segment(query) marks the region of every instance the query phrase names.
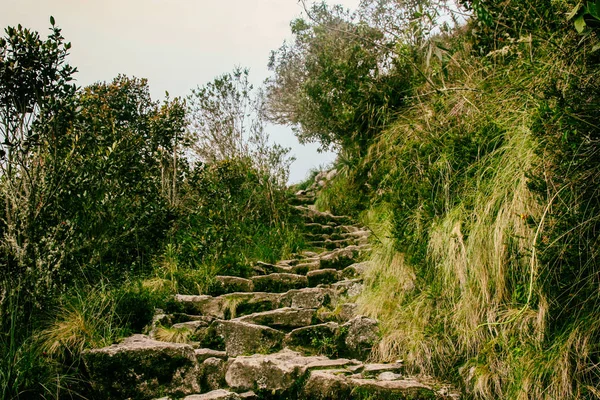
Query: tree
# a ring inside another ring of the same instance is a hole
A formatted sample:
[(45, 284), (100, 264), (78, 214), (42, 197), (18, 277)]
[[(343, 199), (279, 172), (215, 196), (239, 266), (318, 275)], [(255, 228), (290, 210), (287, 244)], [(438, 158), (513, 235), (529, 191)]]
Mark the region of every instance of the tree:
[(265, 129), (264, 112), (264, 97), (261, 92), (256, 93), (250, 83), (248, 70), (237, 67), (230, 73), (223, 74), (207, 84), (194, 90), (188, 98), (189, 116), (188, 124), (189, 138), (192, 144), (193, 156), (199, 161), (210, 164), (228, 160), (248, 158), (255, 168), (278, 185), (284, 185), (287, 180), (290, 165), (293, 160), (288, 155), (289, 149), (270, 143), (269, 136)]
[[(0, 280), (5, 282), (9, 280), (13, 283), (2, 287), (17, 290), (22, 286), (24, 291), (29, 294), (51, 292), (56, 289), (55, 277), (63, 256), (57, 249), (55, 239), (63, 230), (58, 224), (49, 229), (43, 222), (54, 218), (51, 205), (55, 202), (58, 187), (61, 183), (61, 177), (68, 164), (63, 158), (69, 154), (63, 145), (73, 122), (76, 87), (72, 82), (76, 69), (67, 64), (66, 60), (71, 44), (65, 42), (60, 30), (51, 18), (51, 33), (45, 41), (37, 33), (21, 27), (8, 27), (5, 31), (6, 37), (0, 39), (0, 134), (2, 142), (0, 146), (0, 195), (5, 206), (0, 216), (1, 224), (0, 248), (3, 256)], [(41, 262), (51, 264), (53, 268), (43, 268)]]
[(322, 3), (311, 6), (308, 20), (300, 18), (292, 22), (291, 27), (295, 39), (292, 45), (285, 43), (271, 55), (269, 66), (275, 75), (267, 83), (267, 105), (268, 117), (274, 122), (291, 125), (301, 142), (319, 142), (323, 148), (338, 147), (355, 154), (365, 150), (370, 138), (386, 124), (389, 114), (403, 104), (403, 98), (410, 92), (412, 72), (394, 56), (395, 41), (386, 37), (382, 31), (370, 26), (339, 6), (331, 8)]

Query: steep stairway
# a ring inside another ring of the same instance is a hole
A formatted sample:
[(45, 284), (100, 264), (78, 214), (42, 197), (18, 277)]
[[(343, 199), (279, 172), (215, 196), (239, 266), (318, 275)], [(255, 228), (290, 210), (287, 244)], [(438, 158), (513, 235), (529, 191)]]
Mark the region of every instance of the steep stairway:
[[(230, 399), (442, 399), (459, 397), (450, 388), (430, 379), (406, 376), (402, 362), (386, 364), (367, 363), (371, 349), (379, 338), (377, 321), (357, 314), (357, 307), (352, 301), (362, 290), (362, 273), (369, 265), (359, 260), (368, 249), (369, 230), (356, 224), (348, 217), (317, 211), (314, 207), (315, 187), (297, 193), (291, 202), (296, 211), (304, 218), (309, 242), (313, 251), (302, 252), (291, 259), (272, 264), (257, 262), (251, 277), (217, 276), (214, 287), (208, 295), (176, 295), (174, 300), (176, 312), (157, 314), (147, 335), (135, 335), (118, 344), (88, 352), (83, 356), (95, 390), (105, 399), (172, 399), (183, 398), (187, 400)], [(185, 344), (162, 341), (161, 330), (168, 327), (187, 339)]]

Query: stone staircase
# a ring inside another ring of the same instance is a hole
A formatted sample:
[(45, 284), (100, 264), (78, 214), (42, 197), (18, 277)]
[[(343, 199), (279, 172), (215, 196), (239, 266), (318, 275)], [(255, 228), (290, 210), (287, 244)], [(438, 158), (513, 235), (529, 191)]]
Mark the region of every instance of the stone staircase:
[[(292, 205), (306, 220), (307, 239), (314, 251), (306, 251), (291, 259), (272, 264), (260, 262), (253, 267), (253, 277), (216, 276), (214, 288), (206, 295), (177, 295), (174, 300), (176, 312), (157, 314), (147, 335), (135, 335), (118, 344), (86, 352), (84, 358), (94, 389), (102, 399), (170, 399), (183, 398), (187, 400), (232, 399), (431, 399), (459, 398), (447, 387), (429, 379), (406, 376), (402, 362), (386, 364), (367, 363), (371, 348), (379, 339), (377, 321), (357, 314), (357, 306), (351, 301), (362, 289), (361, 275), (368, 263), (358, 261), (368, 249), (369, 230), (352, 223), (350, 218), (317, 211), (313, 205), (315, 197), (314, 189), (296, 193)], [(187, 343), (174, 343), (159, 340), (164, 327), (181, 334)]]

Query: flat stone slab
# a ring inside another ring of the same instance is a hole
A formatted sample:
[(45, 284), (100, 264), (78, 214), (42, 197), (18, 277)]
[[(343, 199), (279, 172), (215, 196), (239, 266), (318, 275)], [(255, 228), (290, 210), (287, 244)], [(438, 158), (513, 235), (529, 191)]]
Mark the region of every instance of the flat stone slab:
[(355, 263), (358, 256), (361, 252), (361, 249), (357, 246), (352, 245), (339, 249), (333, 250), (329, 252), (324, 253), (320, 258), (320, 265), (323, 269), (327, 268), (331, 268), (341, 270)]
[(374, 377), (386, 372), (390, 372), (396, 374), (402, 374), (405, 369), (404, 365), (401, 363), (392, 363), (388, 364), (366, 364), (362, 372), (362, 377)]
[(242, 315), (278, 308), (279, 306), (281, 295), (277, 293), (251, 292), (249, 293), (232, 293), (216, 297), (204, 295), (195, 296), (191, 295), (176, 295), (175, 300), (182, 303), (184, 310), (188, 313), (194, 313), (221, 319), (227, 319)]
[(214, 281), (209, 294), (214, 295), (218, 295), (230, 293), (241, 292), (252, 292), (254, 288), (253, 282), (249, 279), (239, 277), (231, 276), (215, 276)]
[(337, 282), (339, 279), (338, 270), (329, 268), (327, 269), (320, 269), (307, 272), (308, 287), (315, 287), (321, 284), (331, 284)]
[(104, 348), (90, 350), (83, 353), (84, 362), (89, 373), (93, 388), (105, 398), (122, 398), (151, 399), (159, 389), (167, 394), (180, 397), (199, 392), (200, 388), (196, 378), (198, 371), (198, 362), (193, 348), (186, 344), (179, 344), (156, 341), (144, 335), (133, 335), (122, 342)]
[(278, 329), (292, 329), (311, 325), (316, 316), (316, 309), (284, 307), (279, 309), (252, 314), (237, 318), (235, 320), (259, 325), (263, 325)]
[(439, 398), (445, 398), (430, 386), (415, 379), (401, 379), (393, 381), (389, 381), (373, 379), (357, 379), (345, 376), (344, 374), (336, 373), (326, 370), (315, 370), (311, 372), (304, 386), (301, 394), (301, 398), (320, 400), (355, 400), (367, 398), (378, 399), (394, 399), (427, 400)]
[(234, 357), (246, 354), (264, 353), (280, 349), (285, 335), (283, 332), (261, 325), (257, 325), (245, 322), (232, 320), (228, 321), (219, 320), (214, 322), (210, 329), (217, 336), (212, 339), (222, 342), (225, 350), (228, 356)]
[(293, 387), (306, 374), (308, 364), (326, 360), (326, 357), (313, 356), (305, 357), (299, 353), (287, 349), (277, 353), (265, 355), (242, 356), (235, 358), (229, 367), (225, 377), (228, 386), (237, 391), (255, 390), (264, 391), (268, 391), (273, 395), (277, 394), (281, 395)]
[(228, 354), (224, 351), (215, 350), (211, 349), (202, 348), (200, 349), (196, 349), (195, 352), (196, 357), (199, 363), (201, 363), (207, 359), (210, 358), (215, 358), (226, 359)]
[(294, 274), (305, 275), (311, 271), (316, 270), (320, 268), (320, 260), (317, 259), (296, 264), (291, 269)]
[(286, 292), (292, 289), (298, 289), (308, 286), (308, 281), (306, 276), (287, 273), (273, 273), (273, 274), (251, 277), (256, 291), (278, 293)]
[(192, 395), (185, 397), (184, 400), (238, 400), (242, 398), (236, 393), (221, 389), (219, 389), (204, 394), (200, 394)]
[(291, 290), (282, 295), (280, 303), (281, 307), (309, 308), (313, 308), (317, 309), (321, 307), (329, 305), (337, 296), (334, 290), (327, 288), (302, 288), (304, 289)]
[(312, 348), (327, 341), (335, 341), (338, 335), (339, 329), (339, 325), (334, 322), (327, 322), (329, 323), (319, 324), (298, 328), (293, 330), (286, 335), (285, 341), (286, 345)]

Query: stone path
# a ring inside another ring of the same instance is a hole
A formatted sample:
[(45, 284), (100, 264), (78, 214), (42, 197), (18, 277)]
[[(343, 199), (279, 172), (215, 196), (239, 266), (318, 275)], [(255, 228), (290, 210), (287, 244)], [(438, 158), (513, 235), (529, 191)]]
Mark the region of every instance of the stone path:
[[(87, 352), (84, 357), (94, 387), (102, 398), (113, 399), (170, 399), (183, 398), (187, 400), (248, 399), (408, 399), (459, 398), (446, 387), (436, 382), (405, 376), (403, 363), (379, 364), (367, 363), (371, 348), (379, 340), (377, 321), (357, 314), (357, 306), (351, 301), (362, 289), (361, 274), (368, 265), (357, 261), (368, 249), (369, 230), (352, 223), (350, 218), (317, 211), (313, 205), (315, 196), (314, 189), (296, 193), (292, 204), (305, 220), (311, 246), (318, 251), (299, 253), (296, 258), (272, 264), (259, 262), (254, 267), (254, 276), (248, 279), (230, 276), (218, 276), (210, 295), (177, 295), (174, 300), (177, 312), (156, 315), (149, 335), (135, 335), (116, 345)], [(161, 327), (170, 327), (186, 338), (188, 343), (172, 343), (159, 340)]]

